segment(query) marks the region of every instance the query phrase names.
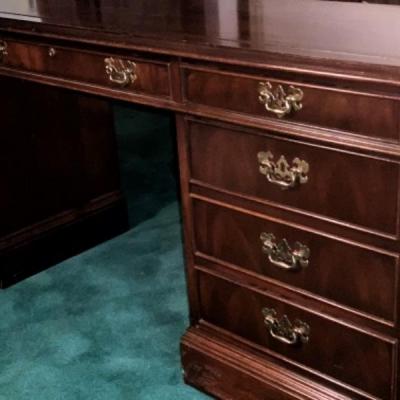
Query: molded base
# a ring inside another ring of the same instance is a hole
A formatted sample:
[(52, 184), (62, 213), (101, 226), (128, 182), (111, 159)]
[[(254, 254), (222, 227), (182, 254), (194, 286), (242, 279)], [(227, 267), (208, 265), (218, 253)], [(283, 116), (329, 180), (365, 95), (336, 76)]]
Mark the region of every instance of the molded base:
[(181, 346), (182, 363), (185, 382), (214, 397), (224, 400), (291, 400), (295, 399), (310, 400), (347, 400), (351, 398), (341, 394), (274, 364), (265, 358), (256, 356), (240, 347), (211, 336), (209, 332), (200, 327), (189, 329), (182, 339)]

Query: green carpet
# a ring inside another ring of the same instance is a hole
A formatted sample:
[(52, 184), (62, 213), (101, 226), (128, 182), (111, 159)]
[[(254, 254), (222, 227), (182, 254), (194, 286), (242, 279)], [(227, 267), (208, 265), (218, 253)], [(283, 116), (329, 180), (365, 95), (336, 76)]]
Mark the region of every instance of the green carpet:
[(178, 203), (172, 122), (167, 114), (131, 110), (119, 107), (116, 111), (123, 184), (128, 197), (130, 217), (133, 228), (127, 233), (22, 282), (0, 293), (0, 400), (117, 400), (121, 399), (154, 400), (205, 399), (209, 398), (182, 383), (179, 356), (179, 339), (188, 324), (182, 253), (180, 217)]

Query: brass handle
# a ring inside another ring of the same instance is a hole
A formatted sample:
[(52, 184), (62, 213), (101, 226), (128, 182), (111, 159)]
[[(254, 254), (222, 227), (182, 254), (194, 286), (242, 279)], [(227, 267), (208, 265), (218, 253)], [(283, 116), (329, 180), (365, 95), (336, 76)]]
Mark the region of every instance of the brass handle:
[(264, 323), (267, 327), (271, 336), (275, 339), (285, 344), (289, 345), (304, 344), (308, 343), (310, 335), (310, 329), (309, 325), (297, 319), (292, 324), (285, 314), (280, 320), (277, 316), (277, 312), (273, 309), (265, 308), (261, 311), (264, 317)]
[(297, 111), (301, 110), (303, 106), (301, 102), (304, 96), (304, 94), (302, 90), (293, 86), (289, 86), (286, 92), (282, 85), (278, 85), (275, 90), (270, 82), (259, 82), (259, 100), (265, 107), (267, 111), (272, 113), (281, 118), (289, 114), (293, 111)]
[(0, 61), (1, 63), (8, 54), (7, 47), (8, 49), (7, 42), (4, 41), (0, 41)]
[(282, 239), (278, 244), (275, 237), (272, 233), (267, 233), (263, 232), (260, 236), (260, 240), (262, 241), (262, 249), (264, 253), (268, 255), (268, 260), (274, 265), (282, 269), (295, 271), (308, 266), (309, 265), (310, 249), (299, 242), (295, 242), (293, 250), (290, 246), (286, 239)]
[(137, 73), (136, 75), (137, 66), (134, 62), (117, 58), (105, 58), (105, 67), (106, 73), (110, 81), (114, 84), (124, 87), (130, 84), (133, 84), (137, 79)]
[(309, 163), (296, 157), (293, 161), (291, 167), (284, 156), (282, 155), (276, 163), (274, 160), (274, 155), (270, 152), (258, 152), (259, 169), (260, 173), (266, 176), (267, 180), (271, 183), (279, 186), (283, 189), (287, 189), (292, 188), (299, 184), (303, 184), (308, 182)]

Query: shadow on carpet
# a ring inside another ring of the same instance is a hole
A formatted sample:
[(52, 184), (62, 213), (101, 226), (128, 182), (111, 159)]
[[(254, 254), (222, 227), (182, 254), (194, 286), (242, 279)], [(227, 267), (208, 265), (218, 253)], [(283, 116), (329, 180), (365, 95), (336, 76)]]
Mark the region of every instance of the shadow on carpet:
[(206, 399), (209, 398), (182, 383), (179, 356), (179, 339), (188, 323), (178, 205), (174, 202), (164, 207), (153, 217), (121, 236), (54, 267), (0, 293), (0, 340), (2, 349), (0, 353), (0, 400), (7, 400), (62, 400), (114, 400), (124, 399), (151, 400)]
[(0, 293), (0, 400), (200, 400), (209, 398), (182, 383), (179, 355), (179, 340), (188, 324), (179, 209), (177, 199), (176, 153), (174, 139), (175, 133), (171, 115), (146, 109), (120, 106), (115, 108), (117, 137), (119, 142), (122, 182), (127, 197), (131, 225), (135, 227), (125, 234), (58, 265)]

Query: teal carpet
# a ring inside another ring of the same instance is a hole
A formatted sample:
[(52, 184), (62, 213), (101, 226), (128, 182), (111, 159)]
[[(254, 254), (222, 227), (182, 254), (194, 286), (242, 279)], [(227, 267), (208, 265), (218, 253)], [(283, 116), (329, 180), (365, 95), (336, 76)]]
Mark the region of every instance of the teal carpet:
[(179, 355), (179, 340), (188, 323), (181, 240), (181, 231), (177, 189), (172, 122), (169, 116), (119, 107), (116, 111), (123, 184), (127, 194), (132, 228), (129, 232), (22, 282), (0, 293), (0, 400), (178, 400), (182, 399), (199, 400), (209, 398), (182, 383)]

